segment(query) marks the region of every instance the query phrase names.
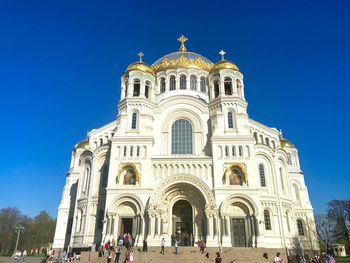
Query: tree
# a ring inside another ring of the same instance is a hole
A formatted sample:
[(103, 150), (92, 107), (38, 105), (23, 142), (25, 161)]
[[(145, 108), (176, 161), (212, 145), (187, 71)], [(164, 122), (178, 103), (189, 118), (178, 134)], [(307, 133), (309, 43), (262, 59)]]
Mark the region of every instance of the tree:
[(21, 224), (22, 222), (23, 216), (17, 208), (9, 207), (0, 210), (0, 255), (7, 255), (12, 253), (15, 246), (16, 239), (15, 226)]
[(335, 221), (335, 231), (336, 238), (338, 242), (343, 242), (345, 245), (348, 252), (350, 249), (350, 238), (349, 240), (350, 232), (350, 200), (333, 200), (328, 203), (328, 216)]
[(334, 230), (335, 226), (334, 221), (331, 220), (328, 215), (322, 214), (320, 214), (315, 216), (315, 218), (316, 228), (319, 240), (323, 246), (324, 246), (327, 253), (330, 253), (330, 248), (331, 244), (335, 241)]

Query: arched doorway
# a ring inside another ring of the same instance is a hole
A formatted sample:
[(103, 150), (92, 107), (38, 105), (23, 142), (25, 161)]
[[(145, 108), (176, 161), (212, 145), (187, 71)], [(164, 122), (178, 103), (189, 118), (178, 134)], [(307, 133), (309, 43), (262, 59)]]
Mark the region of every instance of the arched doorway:
[(193, 213), (191, 204), (188, 201), (184, 200), (178, 200), (174, 205), (172, 211), (173, 230), (172, 233), (173, 238), (177, 240), (181, 246), (191, 246), (193, 243)]

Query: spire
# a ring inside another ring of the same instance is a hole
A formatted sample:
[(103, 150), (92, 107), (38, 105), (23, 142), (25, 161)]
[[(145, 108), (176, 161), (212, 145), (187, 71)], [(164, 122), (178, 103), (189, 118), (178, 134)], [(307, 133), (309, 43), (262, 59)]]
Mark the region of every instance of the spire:
[(221, 61), (222, 61), (226, 60), (224, 58), (224, 55), (227, 53), (223, 50), (222, 49), (219, 53), (221, 56)]
[(142, 51), (138, 53), (139, 58), (139, 62), (143, 62), (142, 59), (142, 58), (144, 55), (142, 52)]
[(189, 38), (187, 38), (183, 35), (181, 35), (181, 37), (177, 39), (181, 44), (179, 51), (182, 52), (186, 52), (187, 50), (184, 44), (188, 39)]

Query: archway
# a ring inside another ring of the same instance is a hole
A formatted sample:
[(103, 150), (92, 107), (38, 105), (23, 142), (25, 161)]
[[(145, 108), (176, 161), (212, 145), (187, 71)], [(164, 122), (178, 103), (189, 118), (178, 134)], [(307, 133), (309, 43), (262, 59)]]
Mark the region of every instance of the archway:
[(173, 205), (172, 212), (172, 235), (179, 243), (179, 245), (184, 246), (188, 246), (192, 245), (193, 241), (192, 242), (193, 236), (193, 212), (191, 204), (187, 201), (185, 200), (179, 200)]

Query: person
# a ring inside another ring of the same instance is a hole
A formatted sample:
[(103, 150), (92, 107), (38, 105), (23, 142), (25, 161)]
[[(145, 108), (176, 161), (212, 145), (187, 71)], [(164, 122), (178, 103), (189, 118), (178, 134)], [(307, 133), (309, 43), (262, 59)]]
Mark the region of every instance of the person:
[(22, 262), (24, 262), (26, 258), (27, 254), (27, 252), (25, 248), (22, 253)]
[(201, 241), (200, 239), (199, 244), (201, 254), (203, 254), (205, 249), (205, 243), (202, 239)]
[(175, 249), (175, 254), (178, 254), (178, 241), (176, 238), (174, 243)]
[(336, 263), (335, 259), (331, 256), (329, 254), (327, 263)]
[(301, 256), (301, 263), (306, 263), (306, 260), (304, 256)]
[(163, 236), (162, 239), (160, 243), (161, 249), (160, 253), (163, 255), (164, 255), (164, 249), (165, 243), (165, 239)]
[(127, 250), (125, 254), (125, 261), (123, 262), (128, 263), (133, 262), (131, 260), (133, 259), (131, 255), (132, 254), (131, 251)]
[(215, 263), (222, 263), (222, 259), (220, 254), (221, 253), (217, 252), (216, 253)]
[(118, 246), (115, 254), (115, 258), (114, 263), (119, 263), (119, 259), (121, 254), (122, 248), (122, 246)]
[(112, 251), (108, 251), (107, 259), (107, 263), (111, 263), (111, 257), (112, 259), (111, 252)]
[(276, 256), (274, 257), (274, 261), (272, 262), (277, 263), (282, 263), (282, 259), (280, 257), (280, 252), (277, 252)]
[(145, 238), (143, 241), (143, 245), (142, 252), (147, 252), (148, 250), (147, 240)]

